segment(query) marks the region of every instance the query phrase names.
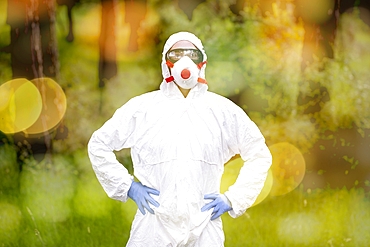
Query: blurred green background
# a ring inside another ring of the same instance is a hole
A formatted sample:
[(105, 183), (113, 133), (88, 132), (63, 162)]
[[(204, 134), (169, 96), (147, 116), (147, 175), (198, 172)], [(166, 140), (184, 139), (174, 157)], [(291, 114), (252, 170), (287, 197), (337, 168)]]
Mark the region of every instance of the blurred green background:
[[(162, 1), (158, 0), (126, 1), (61, 0), (44, 2), (29, 0), (10, 1), (0, 0), (0, 111), (3, 120), (19, 109), (8, 108), (12, 99), (4, 87), (15, 78), (51, 77), (63, 90), (66, 101), (66, 108), (58, 125), (38, 134), (30, 134), (29, 129), (14, 133), (0, 133), (0, 246), (124, 246), (128, 238), (130, 227), (136, 208), (133, 202), (122, 203), (108, 198), (96, 179), (87, 156), (86, 145), (92, 133), (111, 117), (115, 110), (134, 96), (157, 89), (162, 80), (160, 68), (162, 46), (170, 34), (184, 30), (192, 32), (202, 40), (208, 57), (206, 76), (210, 90), (229, 98), (242, 107), (261, 130), (274, 157), (270, 183), (264, 190), (264, 198), (236, 220), (223, 214), (226, 246), (367, 246), (370, 241), (370, 203), (369, 199), (370, 177), (370, 16), (369, 5), (366, 1), (302, 0), (254, 0)], [(223, 191), (234, 179), (240, 166), (237, 158), (224, 166)], [(132, 165), (128, 149), (116, 153), (122, 164), (132, 172)], [(20, 100), (14, 99), (15, 105), (27, 107), (30, 92), (19, 93)], [(68, 6), (72, 6), (73, 36), (69, 27)], [(31, 40), (45, 48), (42, 58), (38, 57), (40, 50)], [(62, 96), (56, 94), (53, 102), (59, 107)]]

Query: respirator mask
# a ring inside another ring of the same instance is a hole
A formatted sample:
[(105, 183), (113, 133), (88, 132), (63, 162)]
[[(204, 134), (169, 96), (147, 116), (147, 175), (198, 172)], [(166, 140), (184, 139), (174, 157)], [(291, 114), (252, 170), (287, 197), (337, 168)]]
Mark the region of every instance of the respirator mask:
[(191, 89), (197, 84), (199, 76), (200, 68), (202, 64), (203, 56), (199, 50), (195, 49), (173, 49), (166, 54), (167, 58), (168, 64), (171, 69), (171, 73), (177, 85), (184, 89)]

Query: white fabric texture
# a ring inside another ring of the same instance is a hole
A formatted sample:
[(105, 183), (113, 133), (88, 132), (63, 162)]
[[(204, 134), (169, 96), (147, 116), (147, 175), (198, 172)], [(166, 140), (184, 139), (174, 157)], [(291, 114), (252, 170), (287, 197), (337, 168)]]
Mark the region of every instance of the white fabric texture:
[[(225, 163), (236, 154), (240, 154), (245, 163), (236, 181), (225, 194), (234, 208), (228, 213), (233, 217), (240, 216), (254, 203), (264, 184), (271, 161), (271, 156), (261, 132), (240, 107), (222, 96), (209, 92), (206, 84), (198, 83), (185, 98), (174, 82), (167, 83), (163, 80), (159, 90), (134, 97), (116, 111), (112, 118), (93, 134), (88, 145), (89, 156), (96, 175), (109, 197), (125, 202), (133, 178), (117, 159), (112, 151), (130, 147), (134, 168), (134, 175), (142, 184), (160, 190), (160, 196), (153, 196), (161, 205), (157, 208), (153, 207), (155, 214), (147, 213), (143, 216), (138, 209), (132, 225), (130, 236), (127, 246), (153, 247), (164, 246), (193, 246), (197, 247), (224, 246), (224, 239), (221, 218), (210, 221), (211, 211), (201, 212), (201, 208), (205, 205), (204, 194), (220, 193), (220, 185)], [(179, 40), (190, 40), (205, 54), (201, 42), (193, 35), (188, 33), (184, 36), (180, 33), (170, 37), (165, 46), (164, 54)], [(164, 78), (168, 77), (167, 71), (162, 71)]]

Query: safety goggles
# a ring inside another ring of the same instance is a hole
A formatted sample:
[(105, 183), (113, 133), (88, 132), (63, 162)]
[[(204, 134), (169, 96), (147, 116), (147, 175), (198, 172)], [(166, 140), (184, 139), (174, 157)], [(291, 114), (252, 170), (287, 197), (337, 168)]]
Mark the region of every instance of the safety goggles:
[(183, 57), (186, 56), (190, 58), (195, 64), (198, 64), (202, 62), (203, 60), (203, 55), (200, 50), (194, 49), (175, 49), (168, 51), (166, 55), (167, 59), (168, 60), (173, 63), (177, 62), (179, 60)]

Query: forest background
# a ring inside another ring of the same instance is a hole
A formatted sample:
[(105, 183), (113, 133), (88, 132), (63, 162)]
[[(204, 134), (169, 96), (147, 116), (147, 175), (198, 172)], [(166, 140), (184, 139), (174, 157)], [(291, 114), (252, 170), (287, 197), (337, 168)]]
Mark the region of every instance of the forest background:
[[(273, 155), (274, 162), (264, 189), (255, 205), (237, 220), (223, 215), (227, 246), (366, 246), (370, 240), (369, 190), (370, 186), (370, 83), (369, 79), (370, 55), (370, 6), (364, 1), (325, 0), (227, 1), (168, 1), (149, 0), (145, 1), (89, 0), (71, 1), (1, 0), (0, 5), (0, 111), (1, 116), (0, 175), (0, 246), (124, 246), (128, 239), (130, 227), (136, 208), (133, 202), (122, 203), (108, 199), (96, 179), (87, 156), (86, 145), (93, 131), (100, 127), (119, 107), (133, 97), (158, 88), (161, 81), (160, 61), (164, 42), (174, 32), (185, 30), (195, 33), (203, 42), (208, 56), (206, 76), (210, 90), (229, 98), (242, 107), (261, 130)], [(240, 158), (236, 157), (225, 165), (222, 190), (232, 183), (241, 165)], [(118, 158), (132, 173), (132, 165), (128, 149), (117, 153)]]

